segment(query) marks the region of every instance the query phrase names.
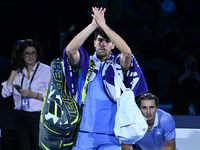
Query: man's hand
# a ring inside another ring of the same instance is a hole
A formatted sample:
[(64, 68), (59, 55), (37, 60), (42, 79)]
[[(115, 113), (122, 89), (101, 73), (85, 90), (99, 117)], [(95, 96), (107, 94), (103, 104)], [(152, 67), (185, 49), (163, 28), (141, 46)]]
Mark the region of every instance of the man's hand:
[(130, 144), (124, 144), (122, 141), (121, 146), (122, 150), (134, 150), (132, 145)]
[(93, 20), (92, 19), (92, 24), (97, 26), (101, 27), (106, 23), (105, 20), (104, 16), (106, 9), (107, 8), (103, 8), (101, 7), (100, 9), (96, 7), (92, 7), (92, 10), (94, 14), (92, 14)]
[[(91, 24), (96, 28), (98, 28), (98, 25), (95, 19), (93, 17), (92, 22)], [(92, 8), (93, 10), (93, 7)], [(93, 15), (93, 14), (92, 13), (92, 15)]]

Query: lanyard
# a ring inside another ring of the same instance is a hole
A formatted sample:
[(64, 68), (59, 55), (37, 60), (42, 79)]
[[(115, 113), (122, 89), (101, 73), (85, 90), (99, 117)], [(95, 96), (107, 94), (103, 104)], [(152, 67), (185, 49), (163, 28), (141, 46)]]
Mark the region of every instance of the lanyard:
[[(33, 80), (39, 66), (40, 62), (38, 62), (38, 63), (35, 70), (34, 71), (33, 75), (29, 84), (29, 88), (28, 88), (30, 91), (31, 84)], [(24, 78), (24, 73), (21, 81), (21, 86), (22, 88)]]

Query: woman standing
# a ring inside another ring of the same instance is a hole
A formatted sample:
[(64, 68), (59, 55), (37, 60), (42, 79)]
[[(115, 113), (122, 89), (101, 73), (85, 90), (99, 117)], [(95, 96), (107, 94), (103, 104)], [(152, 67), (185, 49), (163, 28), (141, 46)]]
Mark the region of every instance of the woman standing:
[(22, 42), (15, 51), (13, 51), (12, 57), (11, 68), (12, 70), (8, 80), (2, 83), (3, 88), (2, 89), (2, 96), (6, 98), (12, 95), (14, 99), (15, 105), (14, 109), (16, 110), (16, 133), (19, 146), (20, 150), (36, 150), (40, 149), (39, 146), (39, 129), (40, 113), (47, 86), (50, 79), (50, 67), (38, 61), (42, 58), (42, 49), (40, 45), (35, 41), (31, 39), (27, 39)]

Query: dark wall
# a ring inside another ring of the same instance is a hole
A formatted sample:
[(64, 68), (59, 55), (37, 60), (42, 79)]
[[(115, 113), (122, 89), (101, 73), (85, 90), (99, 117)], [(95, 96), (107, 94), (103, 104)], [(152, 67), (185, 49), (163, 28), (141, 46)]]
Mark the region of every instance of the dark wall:
[(25, 39), (30, 38), (37, 40), (42, 46), (44, 50), (44, 58), (43, 62), (48, 63), (54, 58), (61, 55), (58, 53), (59, 49), (59, 36), (58, 19), (56, 6), (56, 2), (52, 1), (42, 0), (43, 1), (35, 0), (36, 1), (30, 0), (27, 1), (23, 0), (17, 0), (13, 1), (9, 0), (1, 1), (0, 10), (0, 14), (1, 24), (0, 28), (1, 46), (1, 55), (10, 56), (12, 48), (14, 41), (21, 39)]
[[(107, 8), (106, 13), (106, 21), (111, 26), (123, 37), (131, 48), (142, 69), (147, 81), (149, 92), (155, 93), (160, 99), (160, 104), (170, 104), (177, 100), (175, 96), (178, 87), (176, 87), (178, 77), (182, 74), (184, 67), (184, 60), (188, 53), (194, 51), (199, 53), (200, 29), (199, 31), (200, 1), (198, 0), (173, 0), (177, 10), (173, 11), (173, 7), (167, 7), (167, 10), (162, 9), (162, 0), (78, 0), (74, 1), (60, 0), (1, 0), (0, 5), (0, 40), (1, 48), (0, 52), (1, 56), (5, 56), (10, 57), (12, 46), (15, 40), (30, 38), (37, 40), (42, 46), (44, 50), (44, 57), (42, 62), (49, 64), (55, 57), (62, 57), (62, 50), (78, 32), (82, 30), (91, 20), (91, 7), (96, 6), (100, 7), (102, 6)], [(92, 35), (84, 45), (88, 49), (89, 53), (93, 53), (93, 37)]]

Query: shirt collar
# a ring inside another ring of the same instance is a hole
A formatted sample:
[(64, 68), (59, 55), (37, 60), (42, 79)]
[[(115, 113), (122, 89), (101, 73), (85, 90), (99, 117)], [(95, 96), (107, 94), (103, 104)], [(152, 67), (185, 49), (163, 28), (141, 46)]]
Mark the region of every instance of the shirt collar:
[(157, 126), (158, 126), (159, 122), (158, 117), (158, 113), (156, 111), (154, 123), (153, 126), (153, 128)]
[(35, 71), (37, 66), (40, 62), (38, 62), (40, 61), (36, 62), (34, 66), (32, 71)]
[[(98, 62), (100, 61), (98, 57), (97, 58), (97, 53), (96, 52), (92, 55), (94, 56), (90, 56), (94, 58), (91, 60), (95, 61), (99, 61)], [(114, 59), (114, 55), (111, 51), (110, 55), (106, 60), (106, 61), (113, 60)]]
[[(38, 64), (39, 63), (41, 62), (38, 62), (40, 61), (36, 62), (32, 70), (34, 72)], [(24, 74), (27, 74), (27, 70), (25, 66), (22, 71)]]

